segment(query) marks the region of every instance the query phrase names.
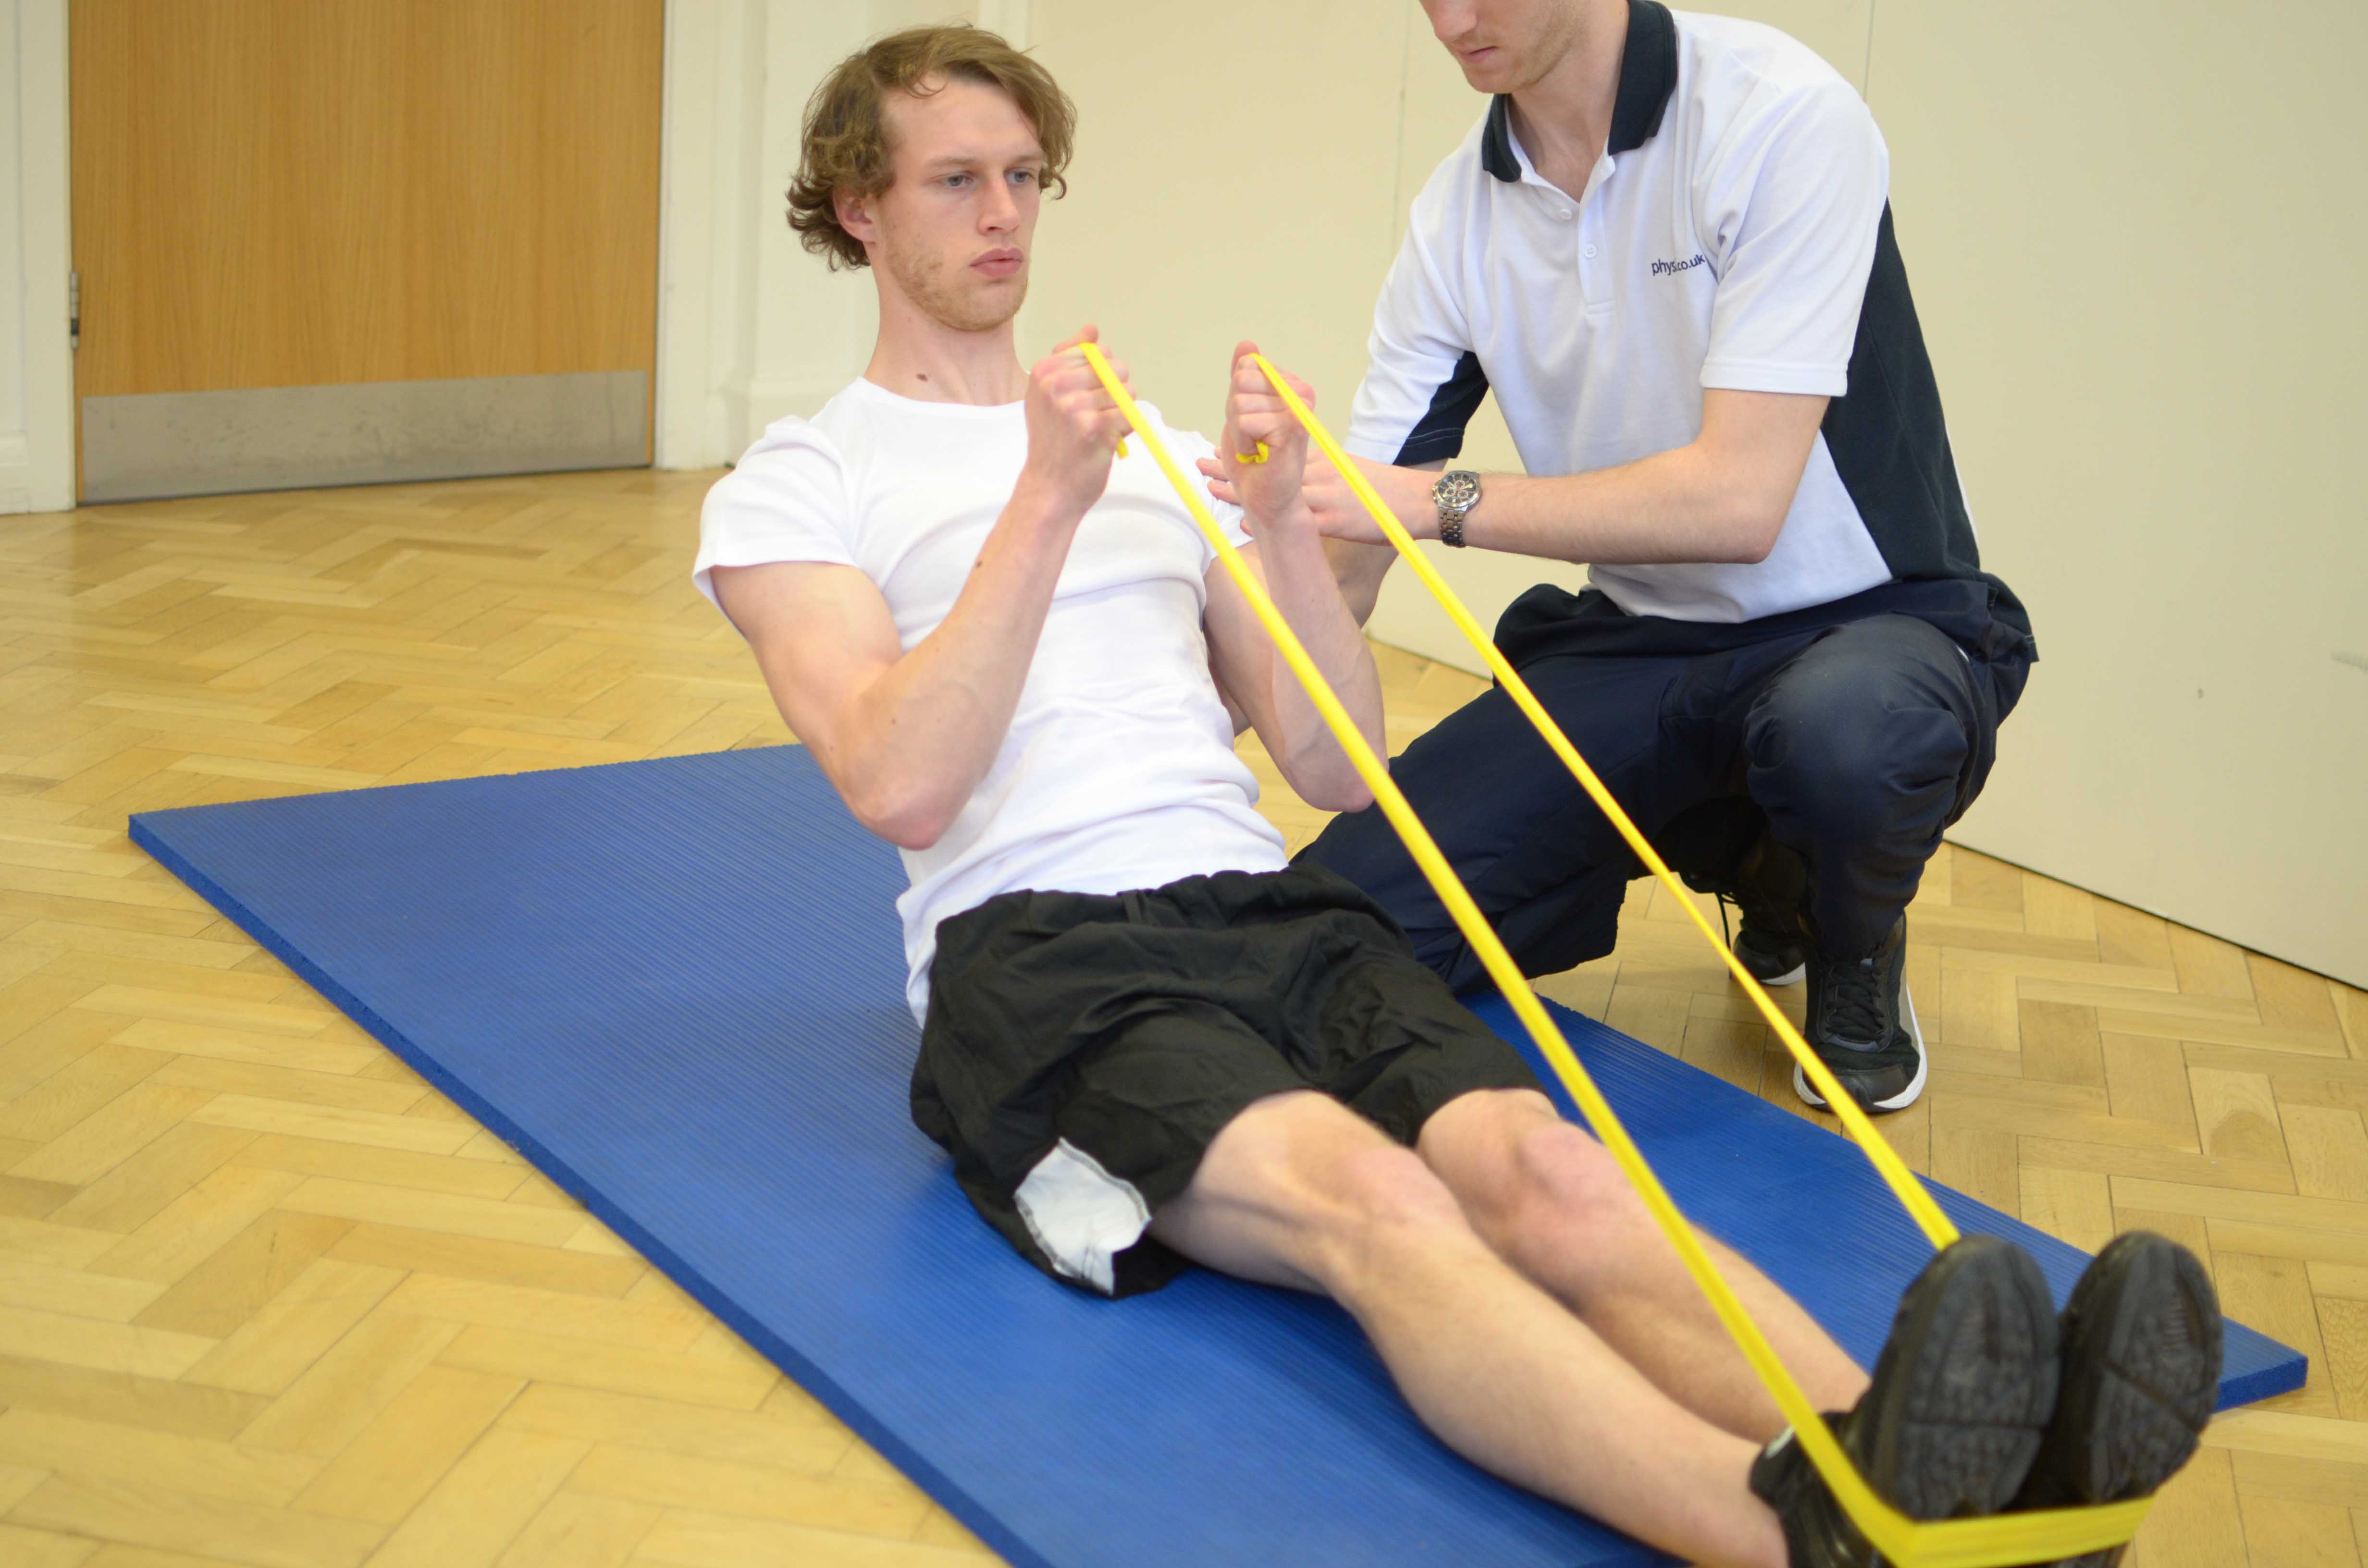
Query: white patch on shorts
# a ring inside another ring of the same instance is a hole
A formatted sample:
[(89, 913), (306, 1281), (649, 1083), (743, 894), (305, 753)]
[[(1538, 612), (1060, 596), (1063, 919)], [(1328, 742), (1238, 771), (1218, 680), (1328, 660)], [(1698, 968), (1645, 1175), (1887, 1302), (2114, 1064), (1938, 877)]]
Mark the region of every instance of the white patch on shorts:
[(1114, 1257), (1141, 1239), (1152, 1218), (1146, 1202), (1134, 1185), (1110, 1175), (1091, 1156), (1064, 1139), (1032, 1169), (1015, 1192), (1015, 1203), (1035, 1243), (1061, 1274), (1094, 1286), (1106, 1295), (1114, 1292)]

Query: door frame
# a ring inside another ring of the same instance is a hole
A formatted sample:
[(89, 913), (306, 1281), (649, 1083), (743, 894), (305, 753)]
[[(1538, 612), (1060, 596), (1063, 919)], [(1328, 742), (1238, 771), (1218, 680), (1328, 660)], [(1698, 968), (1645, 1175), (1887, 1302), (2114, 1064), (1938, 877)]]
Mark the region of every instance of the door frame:
[(60, 511), (75, 505), (74, 369), (66, 308), (72, 256), (67, 52), (67, 0), (14, 0), (17, 187), (16, 213), (0, 212), (0, 227), (14, 220), (24, 306), (17, 351), (22, 394), (22, 432), (0, 431), (0, 512)]

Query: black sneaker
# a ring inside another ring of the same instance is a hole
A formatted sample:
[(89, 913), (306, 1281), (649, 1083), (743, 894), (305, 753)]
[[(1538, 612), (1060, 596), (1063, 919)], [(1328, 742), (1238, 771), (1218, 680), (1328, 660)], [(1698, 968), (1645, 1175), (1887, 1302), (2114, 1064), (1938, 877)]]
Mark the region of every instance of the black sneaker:
[[(2157, 1234), (2135, 1231), (2118, 1237), (2096, 1257), (2077, 1285), (2061, 1319), (2062, 1377), (2056, 1413), (2015, 1507), (2034, 1509), (2121, 1501), (2152, 1494), (2187, 1463), (2216, 1403), (2224, 1326), (2214, 1289), (2200, 1261), (2187, 1249)], [(2112, 1568), (2123, 1560), (2125, 1546), (2060, 1561), (2053, 1568)]]
[[(1843, 1447), (1877, 1494), (1915, 1519), (1985, 1517), (2001, 1509), (2023, 1485), (2056, 1398), (2057, 1325), (2046, 1283), (2035, 1262), (2019, 1247), (1991, 1235), (1964, 1235), (1936, 1257), (1906, 1290), (1867, 1392), (1849, 1415), (1831, 1418)], [(1751, 1468), (1749, 1487), (1780, 1516), (1792, 1568), (1881, 1568), (1885, 1561), (1850, 1522), (1789, 1429), (1766, 1448)]]
[[(1896, 925), (1877, 952), (1859, 960), (1833, 960), (1817, 953), (1808, 962), (1805, 1040), (1865, 1110), (1875, 1115), (1902, 1109), (1918, 1098), (1925, 1086), (1930, 1063), (1905, 979), (1905, 921)], [(1805, 1103), (1823, 1109), (1827, 1103), (1796, 1063), (1793, 1081), (1797, 1096)]]
[(1808, 892), (1806, 865), (1797, 854), (1779, 844), (1763, 828), (1736, 867), (1731, 892), (1741, 919), (1733, 947), (1746, 967), (1763, 985), (1789, 985), (1804, 979), (1811, 944), (1804, 912)]
[(1762, 930), (1747, 912), (1733, 944), (1736, 957), (1763, 986), (1789, 985), (1802, 981), (1806, 973), (1808, 949), (1805, 940), (1799, 936)]

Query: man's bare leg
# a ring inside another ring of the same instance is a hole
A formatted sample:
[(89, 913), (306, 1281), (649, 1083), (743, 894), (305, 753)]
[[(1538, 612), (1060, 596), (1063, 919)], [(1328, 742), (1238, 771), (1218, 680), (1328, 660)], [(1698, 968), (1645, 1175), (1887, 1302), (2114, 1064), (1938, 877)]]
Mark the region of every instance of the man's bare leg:
[[(1609, 1153), (1585, 1131), (1563, 1119), (1543, 1095), (1529, 1091), (1481, 1091), (1461, 1096), (1430, 1116), (1419, 1138), (1419, 1154), (1455, 1196), (1475, 1229), (1508, 1263), (1571, 1309), (1624, 1359), (1679, 1404), (1725, 1430), (1764, 1444), (1787, 1425)], [(1819, 1410), (1839, 1411), (1853, 1406), (1867, 1386), (1867, 1377), (1798, 1304), (1729, 1248), (1705, 1236), (1713, 1259)]]
[(1238, 1276), (1329, 1294), (1358, 1318), (1419, 1417), (1446, 1442), (1486, 1469), (1696, 1562), (1782, 1568), (1787, 1553), (1776, 1516), (1747, 1489), (1756, 1447), (1676, 1403), (1544, 1290), (1508, 1266), (1471, 1227), (1458, 1200), (1421, 1158), (1325, 1096), (1297, 1092), (1258, 1101), (1214, 1140), (1188, 1191), (1158, 1210), (1152, 1233), (1194, 1260)]

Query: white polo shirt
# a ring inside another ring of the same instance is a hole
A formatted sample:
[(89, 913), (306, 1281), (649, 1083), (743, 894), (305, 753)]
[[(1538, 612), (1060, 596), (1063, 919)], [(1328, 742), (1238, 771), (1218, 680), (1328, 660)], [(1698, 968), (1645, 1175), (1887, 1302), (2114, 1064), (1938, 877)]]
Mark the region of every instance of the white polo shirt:
[(1759, 564), (1592, 565), (1590, 580), (1623, 611), (1693, 621), (1735, 623), (1827, 603), (1897, 580), (1979, 576), (1978, 552), (1889, 220), (1887, 149), (1855, 89), (1805, 46), (1766, 26), (1634, 1), (1608, 145), (1577, 199), (1540, 177), (1519, 142), (1502, 96), (1423, 188), (1380, 301), (1347, 446), (1360, 456), (1407, 465), (1456, 456), (1469, 418), (1491, 386), (1529, 473), (1547, 476), (1608, 468), (1685, 445), (1700, 435), (1704, 388), (1825, 395), (1834, 399), (1772, 553)]

